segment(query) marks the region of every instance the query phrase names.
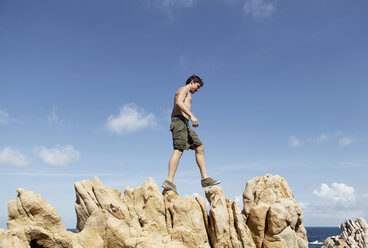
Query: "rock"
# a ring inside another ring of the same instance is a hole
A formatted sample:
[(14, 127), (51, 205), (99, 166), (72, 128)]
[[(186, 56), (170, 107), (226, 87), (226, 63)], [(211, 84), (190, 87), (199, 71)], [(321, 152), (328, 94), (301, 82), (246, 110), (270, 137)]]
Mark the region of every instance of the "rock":
[(62, 223), (61, 219), (56, 210), (43, 199), (39, 194), (19, 188), (17, 189), (18, 195), (16, 199), (8, 202), (8, 212), (9, 218), (7, 224), (10, 234), (17, 236), (20, 240), (29, 244), (36, 244), (45, 247), (72, 247), (71, 243), (72, 233), (67, 231)]
[(337, 236), (330, 237), (325, 240), (321, 248), (338, 248), (342, 247), (347, 248), (368, 248), (368, 226), (366, 222), (362, 217), (358, 217), (356, 221), (349, 219), (344, 222), (346, 223), (341, 224), (340, 227), (341, 235)]
[(254, 241), (257, 248), (262, 246), (264, 239), (266, 231), (265, 230), (267, 220), (266, 219), (269, 206), (265, 204), (261, 204), (256, 206), (255, 206), (251, 209), (247, 219), (247, 225), (251, 231), (252, 237)]
[(9, 231), (7, 231), (0, 229), (0, 247), (9, 247), (26, 248), (30, 248), (29, 244), (25, 241), (20, 239), (16, 236), (12, 235)]
[(362, 217), (358, 217), (357, 220), (357, 221), (359, 224), (361, 228), (364, 233), (368, 233), (368, 225), (366, 221)]
[(295, 199), (293, 193), (285, 180), (279, 176), (268, 174), (262, 177), (256, 177), (247, 182), (245, 191), (243, 193), (243, 198), (244, 208), (243, 212), (247, 221), (247, 224), (251, 232), (257, 248), (264, 248), (268, 247), (272, 248), (281, 247), (307, 248), (308, 246), (306, 231), (303, 224), (303, 216), (299, 205)]
[(143, 185), (135, 189), (127, 187), (124, 192), (124, 196), (122, 198), (120, 191), (104, 186), (97, 177), (91, 182), (86, 180), (75, 184), (77, 195), (77, 200), (76, 207), (78, 222), (77, 227), (82, 230), (87, 219), (89, 220), (91, 213), (98, 211), (104, 210), (108, 215), (105, 235), (105, 239), (111, 247), (151, 247), (155, 246), (162, 247), (210, 247), (205, 224), (203, 211), (198, 201), (190, 197), (186, 197), (182, 198), (172, 192), (167, 192), (163, 196), (153, 179), (149, 178)]
[[(8, 203), (9, 218), (8, 223), (8, 231), (0, 230), (0, 248), (17, 247), (72, 248), (150, 248), (154, 247), (161, 248), (254, 248), (258, 247), (269, 248), (289, 247), (298, 248), (307, 247), (305, 230), (302, 221), (302, 214), (285, 180), (278, 176), (266, 175), (265, 177), (255, 178), (249, 181), (244, 192), (244, 210), (241, 211), (237, 203), (226, 198), (221, 187), (215, 186), (205, 190), (206, 197), (210, 205), (209, 214), (206, 209), (205, 199), (199, 196), (193, 198), (188, 196), (182, 197), (171, 191), (161, 192), (154, 180), (150, 178), (144, 182), (141, 186), (134, 189), (127, 187), (122, 195), (120, 191), (106, 186), (96, 177), (92, 181), (86, 180), (75, 183), (76, 197), (75, 207), (77, 216), (77, 233), (67, 232), (56, 210), (39, 195), (23, 189), (18, 189), (18, 195), (16, 199)], [(364, 226), (365, 221), (361, 220), (355, 226)]]
[(197, 196), (195, 200), (192, 197), (186, 196), (182, 198), (173, 192), (169, 191), (165, 193), (165, 200), (166, 212), (167, 228), (172, 240), (180, 242), (186, 247), (191, 247), (195, 248), (197, 247), (210, 248), (206, 225), (206, 221), (204, 218), (203, 209), (203, 205), (202, 208), (199, 202), (204, 203), (204, 198)]
[(251, 248), (255, 247), (254, 243), (250, 237), (250, 233), (246, 225), (244, 225), (244, 221), (240, 214), (240, 210), (236, 203), (226, 199), (223, 191), (220, 186), (215, 186), (205, 190), (206, 196), (210, 204), (211, 208), (209, 214), (209, 234), (213, 247), (217, 248), (228, 247), (247, 247)]
[(322, 247), (320, 248), (349, 248), (348, 244), (343, 240), (339, 239), (339, 237), (337, 236), (333, 236), (328, 238), (324, 241)]

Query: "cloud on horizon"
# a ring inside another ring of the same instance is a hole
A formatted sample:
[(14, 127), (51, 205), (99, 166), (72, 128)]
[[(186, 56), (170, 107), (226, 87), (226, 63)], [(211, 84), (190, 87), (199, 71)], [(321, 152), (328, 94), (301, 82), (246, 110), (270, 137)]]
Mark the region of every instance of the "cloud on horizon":
[(367, 193), (360, 196), (355, 194), (355, 190), (354, 188), (343, 183), (332, 183), (331, 187), (326, 184), (322, 183), (320, 189), (313, 190), (313, 194), (317, 196), (320, 200), (311, 203), (307, 202), (298, 202), (301, 207), (304, 215), (311, 219), (325, 220), (332, 219), (341, 219), (341, 221), (347, 218), (355, 219), (360, 216), (366, 218), (367, 215), (366, 210), (368, 206), (368, 195)]
[(139, 108), (134, 102), (129, 104), (125, 104), (120, 110), (119, 114), (115, 116), (114, 115), (110, 115), (106, 123), (107, 129), (112, 132), (120, 135), (124, 133), (130, 133), (135, 132), (142, 129), (152, 127), (157, 125), (156, 119), (155, 115), (151, 113), (147, 114), (145, 112), (142, 108)]
[(63, 147), (58, 145), (54, 148), (50, 148), (42, 147), (41, 148), (38, 152), (38, 156), (43, 160), (43, 162), (49, 165), (59, 167), (64, 167), (79, 160), (81, 153), (75, 149), (72, 145), (67, 145)]
[(327, 184), (323, 183), (322, 183), (319, 191), (315, 190), (312, 192), (323, 200), (330, 203), (335, 204), (349, 205), (354, 202), (355, 202), (356, 197), (354, 193), (354, 188), (345, 184), (341, 183), (339, 183), (333, 182), (330, 188)]
[(275, 4), (273, 3), (266, 3), (266, 1), (264, 0), (246, 0), (244, 5), (243, 10), (246, 15), (251, 16), (254, 18), (264, 18), (269, 17), (274, 13), (275, 9)]
[(29, 163), (26, 157), (17, 150), (13, 149), (10, 147), (5, 147), (4, 149), (0, 151), (0, 164), (16, 166), (17, 167), (23, 167), (28, 165)]

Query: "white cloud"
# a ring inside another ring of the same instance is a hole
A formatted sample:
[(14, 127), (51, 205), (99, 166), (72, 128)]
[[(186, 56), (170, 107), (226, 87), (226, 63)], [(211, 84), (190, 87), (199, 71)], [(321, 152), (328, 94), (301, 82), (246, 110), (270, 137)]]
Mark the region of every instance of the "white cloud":
[(10, 118), (7, 112), (1, 109), (0, 110), (0, 125), (2, 125), (3, 123), (3, 125), (8, 123), (10, 120)]
[(265, 1), (263, 0), (246, 0), (243, 9), (245, 14), (248, 15), (252, 16), (253, 18), (257, 18), (268, 17), (272, 15), (275, 10), (275, 5), (272, 3), (265, 3)]
[(342, 183), (341, 184), (337, 183), (333, 183), (331, 187), (330, 187), (326, 184), (322, 183), (319, 191), (314, 189), (313, 193), (329, 203), (335, 204), (350, 205), (355, 202), (355, 199), (354, 188), (350, 186), (348, 186)]
[(53, 107), (52, 111), (51, 112), (48, 116), (48, 119), (49, 123), (54, 123), (59, 121), (59, 117), (58, 116), (56, 113), (57, 107)]
[(66, 166), (79, 160), (80, 156), (80, 152), (75, 149), (72, 145), (67, 145), (63, 147), (58, 145), (54, 148), (50, 148), (42, 147), (38, 153), (39, 157), (47, 164), (60, 167)]
[(343, 137), (339, 139), (339, 146), (340, 146), (342, 147), (351, 145), (352, 141), (353, 141), (352, 138), (347, 137)]
[(327, 141), (329, 138), (330, 137), (323, 133), (316, 139), (317, 141), (317, 143), (321, 143)]
[(367, 217), (368, 200), (367, 193), (360, 195), (355, 194), (354, 188), (342, 183), (334, 183), (330, 186), (326, 184), (321, 184), (320, 189), (312, 191), (314, 195), (318, 196), (319, 199), (314, 202), (309, 203), (307, 202), (301, 202), (299, 203), (302, 209), (305, 219), (312, 220), (320, 225), (331, 225), (331, 222), (337, 224), (347, 218), (355, 219), (360, 216)]
[(106, 126), (110, 131), (118, 134), (129, 133), (137, 131), (144, 128), (151, 127), (156, 125), (156, 117), (152, 113), (146, 114), (143, 109), (138, 108), (137, 104), (132, 103), (130, 104), (126, 104), (120, 109), (120, 113), (116, 116), (112, 115), (111, 114), (107, 121)]
[(9, 147), (5, 147), (4, 149), (0, 151), (0, 164), (4, 164), (13, 165), (18, 167), (22, 167), (27, 165), (28, 163), (27, 158), (22, 154), (20, 152)]
[(299, 147), (301, 144), (300, 140), (294, 136), (290, 136), (288, 142), (290, 146), (295, 147)]

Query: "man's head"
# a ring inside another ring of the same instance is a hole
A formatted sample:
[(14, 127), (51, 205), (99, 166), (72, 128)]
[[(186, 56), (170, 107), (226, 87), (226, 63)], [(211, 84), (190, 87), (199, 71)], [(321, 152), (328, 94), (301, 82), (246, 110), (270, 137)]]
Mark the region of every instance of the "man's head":
[(197, 92), (204, 84), (201, 78), (196, 75), (193, 75), (189, 77), (186, 82), (186, 85), (190, 87), (190, 92), (193, 93)]

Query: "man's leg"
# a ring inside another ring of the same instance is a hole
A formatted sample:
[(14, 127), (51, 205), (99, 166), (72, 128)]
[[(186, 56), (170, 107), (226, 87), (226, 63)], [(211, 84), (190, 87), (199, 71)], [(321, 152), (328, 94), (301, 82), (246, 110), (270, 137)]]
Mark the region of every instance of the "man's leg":
[(200, 170), (201, 175), (201, 179), (204, 179), (208, 177), (207, 174), (205, 162), (204, 153), (204, 146), (202, 145), (198, 146), (193, 147), (195, 151), (195, 155), (197, 164)]
[(169, 161), (169, 167), (168, 176), (166, 180), (170, 181), (168, 182), (173, 182), (176, 171), (181, 157), (183, 153), (183, 151), (182, 150), (174, 149), (174, 151)]

